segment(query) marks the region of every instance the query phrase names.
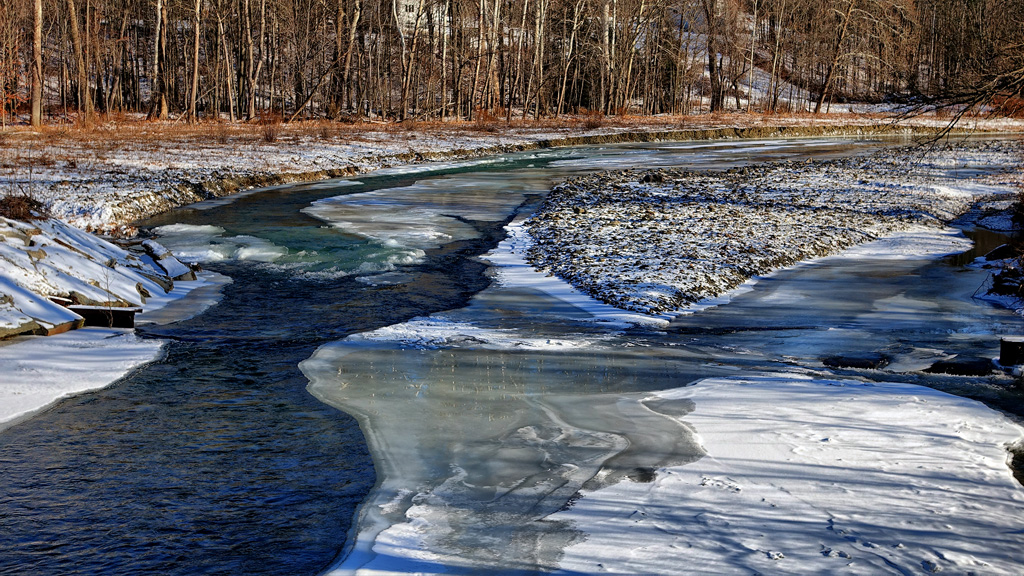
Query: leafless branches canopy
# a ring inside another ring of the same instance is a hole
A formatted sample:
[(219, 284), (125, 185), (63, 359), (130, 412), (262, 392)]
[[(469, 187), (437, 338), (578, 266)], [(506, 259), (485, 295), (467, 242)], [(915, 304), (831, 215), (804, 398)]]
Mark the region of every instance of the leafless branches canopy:
[(906, 101), (914, 106), (945, 106), (958, 115), (981, 108), (1013, 114), (1021, 113), (1024, 64), (1024, 0), (143, 0), (19, 0), (0, 3), (0, 115), (6, 124), (18, 112), (33, 123), (121, 112), (145, 113), (154, 118), (254, 120), (308, 118), (405, 120), (540, 117), (568, 114), (682, 114), (725, 110), (822, 112), (846, 102)]

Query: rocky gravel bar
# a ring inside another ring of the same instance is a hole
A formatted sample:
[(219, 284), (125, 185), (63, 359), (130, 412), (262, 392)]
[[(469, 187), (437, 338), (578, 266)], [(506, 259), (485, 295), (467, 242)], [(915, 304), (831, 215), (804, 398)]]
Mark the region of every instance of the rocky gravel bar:
[[(1019, 184), (1024, 155), (1024, 141), (1001, 140), (926, 149), (911, 147), (884, 149), (866, 156), (823, 161), (765, 163), (719, 172), (694, 172), (676, 169), (610, 171), (569, 179), (554, 188), (539, 211), (525, 223), (533, 242), (526, 257), (535, 268), (559, 277), (590, 296), (619, 308), (652, 315), (668, 315), (732, 290), (750, 279), (812, 258), (835, 254), (852, 246), (915, 227), (943, 227), (978, 201), (979, 193), (1012, 192)], [(952, 173), (979, 166), (1000, 167), (1002, 175), (955, 181)]]

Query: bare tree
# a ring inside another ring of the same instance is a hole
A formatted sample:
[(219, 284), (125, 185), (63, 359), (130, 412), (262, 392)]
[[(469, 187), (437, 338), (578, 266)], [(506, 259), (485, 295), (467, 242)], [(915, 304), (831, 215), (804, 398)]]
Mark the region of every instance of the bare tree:
[(193, 23), (193, 39), (192, 62), (192, 78), (188, 109), (188, 118), (192, 121), (197, 120), (196, 111), (200, 77), (199, 60), (200, 53), (201, 15), (202, 0), (194, 0)]
[(43, 57), (42, 53), (43, 31), (43, 15), (42, 0), (34, 0), (33, 13), (33, 38), (31, 106), (30, 124), (35, 127), (42, 126), (43, 101)]
[(94, 114), (93, 102), (91, 97), (82, 36), (75, 0), (66, 0), (75, 63), (79, 112), (83, 115), (83, 120), (87, 122), (91, 120)]

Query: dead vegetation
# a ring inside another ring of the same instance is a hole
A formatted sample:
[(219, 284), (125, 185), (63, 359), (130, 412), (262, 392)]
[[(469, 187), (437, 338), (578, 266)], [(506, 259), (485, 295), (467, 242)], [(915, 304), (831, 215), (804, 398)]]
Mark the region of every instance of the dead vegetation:
[(657, 130), (696, 129), (729, 126), (746, 127), (764, 125), (801, 125), (811, 122), (823, 124), (885, 123), (885, 116), (838, 113), (814, 116), (804, 113), (769, 114), (717, 113), (713, 114), (641, 116), (637, 115), (606, 115), (596, 111), (582, 110), (577, 114), (537, 119), (524, 117), (518, 112), (510, 117), (482, 110), (471, 120), (423, 120), (409, 119), (402, 122), (363, 120), (346, 121), (314, 120), (286, 122), (278, 116), (265, 115), (251, 122), (209, 121), (190, 123), (179, 120), (151, 121), (128, 115), (99, 116), (95, 122), (84, 124), (73, 122), (49, 125), (33, 130), (20, 126), (0, 132), (0, 153), (16, 147), (84, 147), (112, 151), (143, 146), (198, 143), (228, 145), (262, 142), (270, 144), (282, 141), (309, 140), (337, 141), (358, 138), (369, 133), (409, 132), (422, 136), (448, 137), (452, 135), (499, 134), (509, 131), (534, 131)]
[(46, 205), (41, 201), (33, 197), (32, 194), (26, 191), (9, 191), (0, 198), (0, 216), (13, 220), (25, 222), (36, 220), (45, 219), (49, 217), (48, 211)]

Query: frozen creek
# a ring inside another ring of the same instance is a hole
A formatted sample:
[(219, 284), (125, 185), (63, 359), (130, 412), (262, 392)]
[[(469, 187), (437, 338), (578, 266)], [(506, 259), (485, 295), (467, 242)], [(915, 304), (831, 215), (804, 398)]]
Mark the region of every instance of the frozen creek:
[[(361, 508), (354, 537), (333, 573), (600, 573), (816, 573), (1017, 572), (1024, 496), (1007, 467), (1007, 448), (1023, 439), (1020, 427), (978, 403), (937, 392), (934, 387), (1013, 404), (1008, 378), (935, 376), (920, 372), (942, 359), (995, 357), (999, 334), (1020, 332), (1020, 318), (970, 298), (988, 272), (957, 268), (940, 257), (968, 250), (971, 242), (943, 223), (997, 188), (957, 179), (957, 173), (1019, 162), (1019, 151), (945, 157), (912, 170), (889, 157), (887, 181), (855, 190), (850, 199), (834, 198), (844, 180), (865, 183), (871, 169), (844, 160), (827, 165), (829, 196), (800, 197), (801, 184), (814, 188), (814, 168), (757, 169), (775, 181), (794, 180), (772, 199), (796, 226), (820, 224), (807, 214), (825, 216), (816, 245), (783, 252), (779, 264), (838, 251), (877, 235), (886, 237), (841, 256), (778, 272), (720, 306), (670, 322), (609, 307), (526, 265), (531, 240), (521, 225), (556, 176), (628, 165), (733, 168), (755, 159), (837, 153), (835, 141), (772, 142), (707, 145), (685, 144), (583, 151), (579, 157), (491, 177), (469, 174), (426, 180), (413, 187), (324, 200), (308, 212), (346, 231), (363, 234), (409, 254), (472, 234), (471, 221), (495, 220), (518, 205), (508, 239), (486, 256), (494, 283), (462, 308), (363, 333), (324, 346), (301, 365), (314, 395), (358, 418), (379, 474), (377, 484)], [(545, 232), (549, 261), (563, 257), (561, 271), (592, 273), (598, 258), (576, 251), (617, 249), (628, 275), (664, 249), (657, 231), (607, 222), (639, 208), (619, 205), (599, 214), (556, 202), (573, 224)], [(751, 216), (715, 213), (726, 194), (708, 184), (704, 195), (686, 202), (729, 235), (746, 236)], [(873, 370), (827, 369), (822, 360), (835, 357), (884, 358)], [(633, 292), (610, 285), (600, 294), (607, 303), (637, 302)], [(775, 225), (776, 242), (801, 238), (802, 231)], [(702, 262), (748, 252), (726, 245), (727, 252), (694, 256)], [(694, 245), (707, 240), (707, 229), (675, 235)], [(684, 304), (725, 292), (720, 289), (672, 300)], [(584, 199), (604, 194), (579, 182), (573, 182)], [(850, 219), (844, 228), (828, 212), (831, 203)], [(664, 307), (630, 306), (640, 312), (662, 312)], [(725, 289), (742, 283), (726, 276)]]
[[(720, 298), (719, 305), (672, 321), (607, 305), (528, 265), (526, 221), (555, 183), (607, 169), (729, 170), (781, 159), (802, 179), (814, 172), (803, 162), (862, 156), (894, 143), (805, 139), (590, 147), (380, 171), (362, 178), (283, 188), (197, 205), (156, 218), (146, 225), (178, 255), (233, 278), (220, 303), (192, 320), (140, 332), (165, 340), (166, 357), (97, 394), (77, 397), (0, 434), (0, 572), (49, 574), (398, 573), (885, 573), (1018, 573), (1023, 494), (1006, 467), (1007, 447), (1021, 440), (1021, 428), (972, 397), (1020, 416), (1024, 407), (1008, 376), (958, 377), (921, 372), (936, 361), (992, 358), (1000, 335), (1021, 332), (1020, 317), (970, 297), (989, 272), (941, 257), (970, 247), (961, 233), (923, 217), (884, 240), (772, 274)], [(990, 171), (1008, 155), (963, 153), (940, 169), (961, 177)], [(943, 181), (954, 205), (999, 188), (956, 179)], [(637, 245), (626, 225), (611, 240)], [(826, 368), (830, 365), (869, 363), (874, 369)]]

